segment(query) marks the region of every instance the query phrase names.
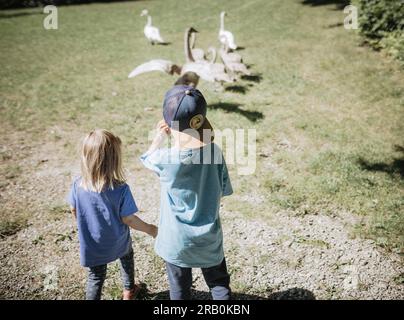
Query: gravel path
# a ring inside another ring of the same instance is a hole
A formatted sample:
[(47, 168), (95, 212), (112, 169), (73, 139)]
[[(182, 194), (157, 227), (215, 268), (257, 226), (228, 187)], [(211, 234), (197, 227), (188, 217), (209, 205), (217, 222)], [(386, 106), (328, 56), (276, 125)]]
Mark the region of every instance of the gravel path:
[[(350, 229), (356, 221), (354, 217), (347, 213), (334, 216), (317, 215), (294, 216), (282, 211), (266, 220), (246, 218), (240, 213), (226, 211), (226, 201), (232, 201), (230, 197), (225, 200), (222, 214), (227, 262), (232, 276), (232, 284), (235, 299), (404, 299), (404, 286), (401, 281), (404, 269), (400, 255), (386, 252), (375, 245), (373, 241), (351, 237)], [(86, 272), (79, 264), (77, 236), (74, 221), (64, 206), (64, 198), (77, 165), (70, 160), (59, 157), (60, 153), (49, 151), (61, 147), (62, 141), (19, 150), (19, 165), (32, 173), (32, 179), (24, 179), (23, 175), (0, 188), (3, 210), (31, 210), (29, 226), (16, 234), (0, 240), (0, 299), (83, 299)], [(141, 299), (167, 298), (167, 281), (163, 262), (152, 251), (153, 240), (143, 234), (132, 233), (134, 241), (137, 281), (144, 283)], [(140, 208), (146, 211), (140, 213), (145, 220), (156, 222), (158, 217), (159, 191), (156, 176), (136, 165), (130, 168), (128, 180)], [(119, 269), (115, 262), (109, 268), (109, 276), (104, 288), (104, 299), (120, 299)], [(194, 297), (204, 299), (210, 297), (200, 271), (196, 270), (194, 274)], [(11, 153), (17, 145), (8, 144)]]

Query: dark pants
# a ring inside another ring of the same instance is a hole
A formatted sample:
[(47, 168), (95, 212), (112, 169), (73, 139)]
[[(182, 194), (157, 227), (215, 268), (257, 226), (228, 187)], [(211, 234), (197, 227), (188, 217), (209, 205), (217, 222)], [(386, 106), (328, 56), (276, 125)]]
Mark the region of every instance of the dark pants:
[[(230, 287), (230, 275), (228, 274), (225, 259), (223, 259), (222, 263), (216, 266), (201, 269), (205, 280), (210, 290), (214, 300), (229, 300), (231, 292)], [(191, 297), (192, 273), (192, 268), (187, 268), (176, 266), (166, 261), (166, 266), (170, 288), (170, 300), (189, 300)]]
[[(102, 288), (106, 277), (107, 271), (107, 264), (88, 268), (88, 278), (86, 292), (86, 300), (99, 300), (101, 297)], [(129, 252), (124, 256), (120, 258), (120, 265), (122, 282), (125, 289), (130, 290), (134, 289), (135, 286), (134, 281), (134, 262), (133, 251), (131, 248)]]

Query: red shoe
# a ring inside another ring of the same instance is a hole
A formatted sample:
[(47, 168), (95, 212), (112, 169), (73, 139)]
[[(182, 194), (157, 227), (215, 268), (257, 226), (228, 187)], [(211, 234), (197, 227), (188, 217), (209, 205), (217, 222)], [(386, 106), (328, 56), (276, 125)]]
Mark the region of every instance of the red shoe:
[(135, 300), (135, 299), (139, 292), (141, 288), (137, 285), (136, 284), (134, 288), (130, 290), (124, 289), (123, 292), (123, 300)]

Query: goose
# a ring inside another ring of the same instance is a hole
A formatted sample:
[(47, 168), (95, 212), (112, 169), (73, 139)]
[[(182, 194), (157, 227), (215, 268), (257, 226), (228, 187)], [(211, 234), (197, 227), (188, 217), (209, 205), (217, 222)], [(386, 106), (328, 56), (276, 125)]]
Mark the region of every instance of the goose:
[(214, 47), (210, 47), (207, 49), (207, 53), (210, 58), (211, 59), (205, 61), (210, 64), (210, 68), (216, 72), (220, 72), (224, 73), (226, 72), (226, 68), (224, 64), (222, 63), (216, 63), (217, 52), (215, 48)]
[(128, 75), (128, 78), (132, 78), (144, 73), (155, 71), (161, 71), (171, 75), (177, 74), (183, 76), (188, 73), (189, 74), (195, 73), (202, 79), (209, 82), (233, 82), (235, 79), (226, 73), (224, 65), (203, 61), (195, 61), (192, 55), (190, 44), (190, 38), (192, 33), (197, 31), (191, 27), (185, 30), (184, 43), (184, 48), (186, 60), (186, 63), (181, 66), (170, 61), (169, 60), (159, 59), (152, 60), (138, 66)]
[(182, 68), (182, 73), (187, 72), (193, 72), (197, 74), (206, 81), (211, 82), (234, 82), (235, 78), (226, 73), (226, 69), (224, 64), (219, 63), (215, 63), (216, 57), (216, 50), (212, 47), (208, 47), (208, 53), (211, 53), (212, 56), (210, 61), (203, 60), (197, 61), (193, 58), (190, 42), (192, 35), (199, 32), (193, 28), (188, 28), (185, 33), (184, 44), (184, 48), (186, 63)]
[(219, 37), (218, 35), (219, 40), (223, 45), (227, 43), (230, 49), (233, 50), (237, 49), (237, 45), (235, 43), (233, 34), (231, 32), (224, 29), (224, 18), (226, 14), (226, 12), (222, 11), (220, 14), (220, 24)]
[(221, 46), (225, 52), (227, 56), (227, 60), (233, 62), (243, 62), (242, 56), (240, 54), (233, 52), (229, 52), (229, 47), (226, 41), (225, 44)]
[(147, 16), (147, 22), (144, 28), (144, 32), (145, 36), (152, 45), (156, 43), (164, 43), (164, 41), (161, 36), (160, 33), (159, 29), (156, 27), (152, 26), (152, 19), (148, 12), (148, 10), (144, 9), (141, 13), (140, 17), (141, 16)]
[(251, 75), (250, 71), (248, 69), (244, 63), (234, 60), (234, 59), (239, 57), (237, 57), (231, 53), (228, 52), (228, 49), (226, 44), (225, 46), (220, 49), (219, 52), (221, 59), (223, 62), (227, 70), (234, 74), (239, 73), (245, 75)]

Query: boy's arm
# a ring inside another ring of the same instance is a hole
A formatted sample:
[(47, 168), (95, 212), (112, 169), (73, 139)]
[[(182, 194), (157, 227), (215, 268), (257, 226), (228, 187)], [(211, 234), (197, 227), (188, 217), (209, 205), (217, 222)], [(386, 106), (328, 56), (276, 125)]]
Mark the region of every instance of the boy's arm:
[(78, 218), (77, 217), (76, 209), (75, 208), (71, 206), (70, 209), (71, 213), (73, 214), (74, 218)]
[(159, 148), (161, 144), (164, 140), (167, 135), (170, 134), (170, 129), (166, 122), (163, 120), (162, 120), (158, 122), (157, 127), (157, 133), (154, 139), (147, 152), (147, 154), (151, 154), (152, 153)]
[(156, 237), (158, 232), (158, 228), (154, 225), (153, 224), (149, 224), (145, 222), (135, 215), (132, 215), (123, 217), (122, 218), (123, 223), (136, 230), (147, 233), (148, 234), (154, 238)]

